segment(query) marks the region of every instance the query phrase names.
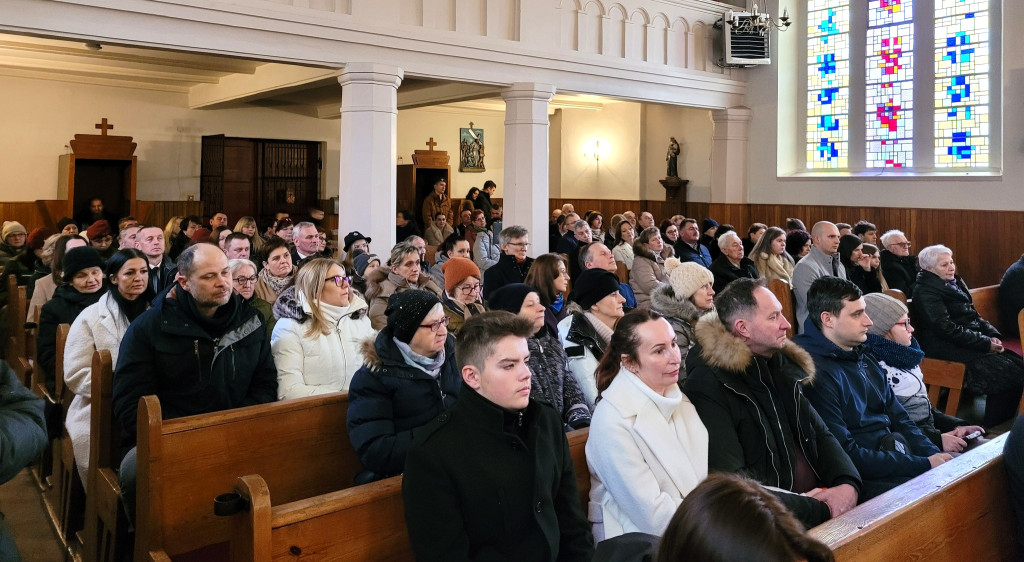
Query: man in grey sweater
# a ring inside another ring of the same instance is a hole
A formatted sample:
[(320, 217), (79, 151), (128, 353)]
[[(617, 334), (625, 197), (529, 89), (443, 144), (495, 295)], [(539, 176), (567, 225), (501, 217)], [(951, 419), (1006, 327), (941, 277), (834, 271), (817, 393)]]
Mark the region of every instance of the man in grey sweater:
[(847, 279), (846, 271), (839, 258), (838, 251), (840, 235), (839, 230), (835, 224), (827, 221), (820, 221), (813, 226), (811, 232), (812, 246), (809, 253), (797, 263), (793, 273), (793, 289), (796, 302), (796, 317), (798, 330), (803, 331), (803, 325), (808, 316), (807, 305), (807, 294), (811, 285), (816, 279), (826, 276), (832, 276)]

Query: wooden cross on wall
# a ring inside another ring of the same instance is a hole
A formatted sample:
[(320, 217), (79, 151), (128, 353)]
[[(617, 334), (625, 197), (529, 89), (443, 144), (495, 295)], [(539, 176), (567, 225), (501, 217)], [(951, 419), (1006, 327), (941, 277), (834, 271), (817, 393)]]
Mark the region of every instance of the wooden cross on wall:
[(437, 144), (438, 143), (434, 142), (433, 137), (430, 137), (427, 143), (425, 143), (428, 147), (428, 148), (431, 152)]
[(115, 127), (111, 124), (108, 124), (108, 118), (102, 118), (100, 123), (96, 124), (94, 128), (101, 130), (101, 136), (107, 136), (107, 131), (112, 129)]

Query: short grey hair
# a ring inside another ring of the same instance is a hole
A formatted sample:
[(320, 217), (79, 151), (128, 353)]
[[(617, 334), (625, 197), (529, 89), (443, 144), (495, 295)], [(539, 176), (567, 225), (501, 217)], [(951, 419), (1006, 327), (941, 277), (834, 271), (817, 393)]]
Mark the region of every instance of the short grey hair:
[(717, 241), (718, 246), (720, 249), (724, 249), (729, 239), (734, 239), (742, 245), (742, 241), (738, 235), (735, 231), (728, 231), (720, 236)]
[(573, 225), (573, 230), (577, 230), (584, 227), (589, 228), (589, 224), (584, 220), (580, 219), (582, 220), (577, 220)]
[(898, 236), (906, 237), (902, 231), (895, 229), (887, 231), (881, 235), (880, 240), (883, 247), (888, 246), (892, 239)]
[(387, 265), (392, 266), (399, 265), (406, 255), (413, 253), (419, 256), (419, 249), (410, 242), (406, 241), (397, 244), (392, 248)]
[(316, 226), (312, 223), (307, 221), (303, 221), (294, 225), (293, 231), (298, 232), (304, 229), (311, 228), (315, 230)]
[(498, 236), (499, 246), (503, 246), (507, 244), (512, 240), (528, 236), (529, 232), (525, 227), (514, 225), (506, 228), (501, 231)]
[(951, 249), (943, 245), (939, 244), (926, 247), (919, 252), (918, 256), (919, 264), (922, 269), (930, 270), (931, 268), (935, 267), (938, 261), (941, 256), (947, 254), (952, 257), (953, 253)]
[(228, 261), (230, 271), (233, 277), (239, 273), (243, 267), (251, 267), (254, 273), (259, 272), (256, 266), (252, 260), (236, 258)]

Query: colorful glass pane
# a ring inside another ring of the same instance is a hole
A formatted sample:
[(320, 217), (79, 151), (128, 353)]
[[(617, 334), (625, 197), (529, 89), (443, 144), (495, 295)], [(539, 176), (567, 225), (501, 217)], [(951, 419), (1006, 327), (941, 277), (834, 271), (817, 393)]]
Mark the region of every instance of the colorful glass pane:
[[(914, 67), (913, 62), (914, 36), (910, 3), (893, 0), (870, 0), (869, 5), (869, 27), (867, 31), (867, 55), (865, 72), (866, 130), (866, 167), (871, 168), (900, 168), (913, 166), (913, 85)], [(894, 17), (878, 17), (885, 14), (900, 15), (898, 20)]]
[(939, 167), (964, 167), (983, 166), (989, 164), (989, 107), (990, 94), (989, 25), (988, 0), (936, 0), (935, 43), (935, 165)]
[(847, 168), (848, 148), (848, 137), (850, 54), (849, 34), (850, 12), (848, 0), (808, 0), (808, 32), (807, 67), (808, 71), (807, 124), (807, 167), (814, 169)]

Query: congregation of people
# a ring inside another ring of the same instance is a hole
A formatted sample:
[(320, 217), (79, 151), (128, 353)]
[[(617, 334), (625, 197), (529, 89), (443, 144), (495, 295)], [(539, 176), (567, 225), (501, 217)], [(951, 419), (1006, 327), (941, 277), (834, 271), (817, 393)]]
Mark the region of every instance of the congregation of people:
[[(548, 232), (532, 233), (521, 225), (504, 225), (491, 180), (455, 205), (440, 178), (418, 213), (398, 211), (394, 247), (371, 249), (371, 237), (349, 231), (333, 248), (320, 210), (297, 222), (280, 212), (262, 233), (253, 216), (231, 220), (224, 212), (174, 218), (164, 226), (105, 215), (101, 199), (54, 231), (3, 222), (0, 262), (30, 293), (29, 323), (39, 307), (37, 358), (47, 386), (61, 378), (75, 396), (64, 421), (83, 486), (88, 482), (92, 356), (96, 350), (109, 350), (114, 363), (113, 412), (122, 438), (121, 489), (128, 520), (135, 521), (138, 399), (155, 394), (167, 419), (336, 392), (348, 392), (347, 435), (363, 467), (353, 484), (364, 484), (401, 474), (406, 523), (417, 560), (611, 560), (631, 543), (654, 560), (708, 559), (832, 560), (830, 550), (804, 533), (984, 442), (986, 431), (1013, 418), (1024, 391), (1024, 359), (1003, 344), (1004, 335), (978, 313), (948, 246), (930, 245), (914, 255), (905, 233), (868, 223), (752, 224), (745, 231), (709, 218), (666, 217), (659, 224), (650, 212), (579, 213), (569, 204), (553, 211)], [(920, 365), (926, 357), (965, 364), (964, 389), (986, 400), (980, 419), (958, 419), (931, 406)], [(589, 427), (585, 456), (591, 478), (589, 503), (582, 506), (565, 433)], [(1002, 314), (1014, 321), (1024, 305), (1024, 256), (1006, 272)], [(768, 283), (777, 279), (792, 293), (796, 322), (789, 321)], [(57, 329), (70, 323), (61, 372), (57, 372)], [(531, 237), (545, 236), (550, 253), (531, 253)], [(48, 415), (50, 438), (61, 432)]]

